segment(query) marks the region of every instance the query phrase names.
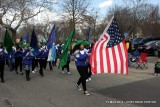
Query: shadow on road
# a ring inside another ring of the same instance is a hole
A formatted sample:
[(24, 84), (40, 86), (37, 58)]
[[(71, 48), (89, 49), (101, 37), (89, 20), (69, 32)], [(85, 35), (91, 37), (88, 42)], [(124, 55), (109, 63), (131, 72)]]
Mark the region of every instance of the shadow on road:
[[(117, 99), (119, 101), (135, 101), (133, 102), (127, 102), (129, 103), (140, 106), (147, 107), (159, 107), (160, 103), (160, 87), (159, 80), (160, 82), (160, 77), (156, 77), (156, 78), (149, 79), (136, 82), (123, 85), (114, 87), (106, 88), (107, 89), (96, 90), (95, 93), (101, 94), (101, 95)], [(144, 102), (146, 101), (155, 101), (153, 102)], [(156, 104), (155, 102), (156, 100)]]

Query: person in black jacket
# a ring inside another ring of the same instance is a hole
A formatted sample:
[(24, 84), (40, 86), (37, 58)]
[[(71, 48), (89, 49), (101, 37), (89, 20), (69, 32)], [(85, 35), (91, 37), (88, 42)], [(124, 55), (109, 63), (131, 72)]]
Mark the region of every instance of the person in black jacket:
[(0, 43), (0, 74), (1, 82), (4, 83), (5, 82), (4, 79), (4, 70), (5, 62), (6, 54), (2, 45)]
[(23, 75), (22, 68), (22, 61), (23, 51), (19, 44), (16, 45), (15, 59), (15, 71), (18, 75), (18, 71), (17, 70), (20, 65), (20, 74)]

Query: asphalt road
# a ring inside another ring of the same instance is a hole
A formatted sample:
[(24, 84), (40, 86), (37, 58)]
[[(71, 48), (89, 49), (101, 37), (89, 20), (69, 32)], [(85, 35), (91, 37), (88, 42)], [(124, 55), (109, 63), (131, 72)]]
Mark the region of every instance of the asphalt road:
[(159, 80), (160, 82), (160, 77), (154, 76), (153, 72), (154, 63), (149, 63), (149, 68), (146, 70), (142, 70), (133, 68), (129, 69), (129, 75), (120, 75), (108, 74), (92, 75), (92, 82), (87, 82), (87, 88), (91, 95), (92, 96), (84, 96), (83, 91), (76, 90), (75, 84), (79, 77), (79, 75), (75, 67), (73, 61), (70, 65), (72, 75), (67, 75), (67, 73), (63, 74), (55, 67), (53, 72), (48, 69), (44, 72), (44, 78), (40, 77), (39, 73), (31, 74), (31, 81), (27, 82), (24, 75), (22, 76), (13, 72), (8, 71), (8, 66), (5, 67), (5, 78), (6, 82), (4, 84), (0, 83), (0, 107), (159, 107), (160, 103), (160, 87)]

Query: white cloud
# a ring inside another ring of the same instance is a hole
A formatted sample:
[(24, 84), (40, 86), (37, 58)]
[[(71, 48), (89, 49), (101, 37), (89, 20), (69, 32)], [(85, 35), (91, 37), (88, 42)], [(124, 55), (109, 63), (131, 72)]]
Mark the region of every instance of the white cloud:
[(111, 5), (112, 5), (113, 1), (114, 0), (107, 0), (99, 4), (99, 7), (102, 8), (107, 7)]

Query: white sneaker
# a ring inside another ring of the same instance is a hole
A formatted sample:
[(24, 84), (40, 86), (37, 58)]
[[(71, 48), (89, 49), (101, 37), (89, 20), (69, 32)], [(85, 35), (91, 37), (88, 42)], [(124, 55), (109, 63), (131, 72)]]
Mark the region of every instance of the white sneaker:
[(157, 73), (154, 73), (155, 76), (157, 76)]
[(68, 71), (68, 75), (71, 75), (70, 71), (69, 73)]
[(91, 81), (91, 78), (87, 79), (90, 81)]
[(90, 95), (88, 91), (84, 91), (84, 93), (87, 97), (88, 96)]
[(86, 82), (90, 81), (88, 80), (90, 79), (86, 79)]
[(35, 72), (36, 71), (32, 71), (33, 75)]
[(62, 71), (63, 74), (66, 72)]
[(75, 85), (78, 89), (80, 92), (82, 90), (77, 83)]

